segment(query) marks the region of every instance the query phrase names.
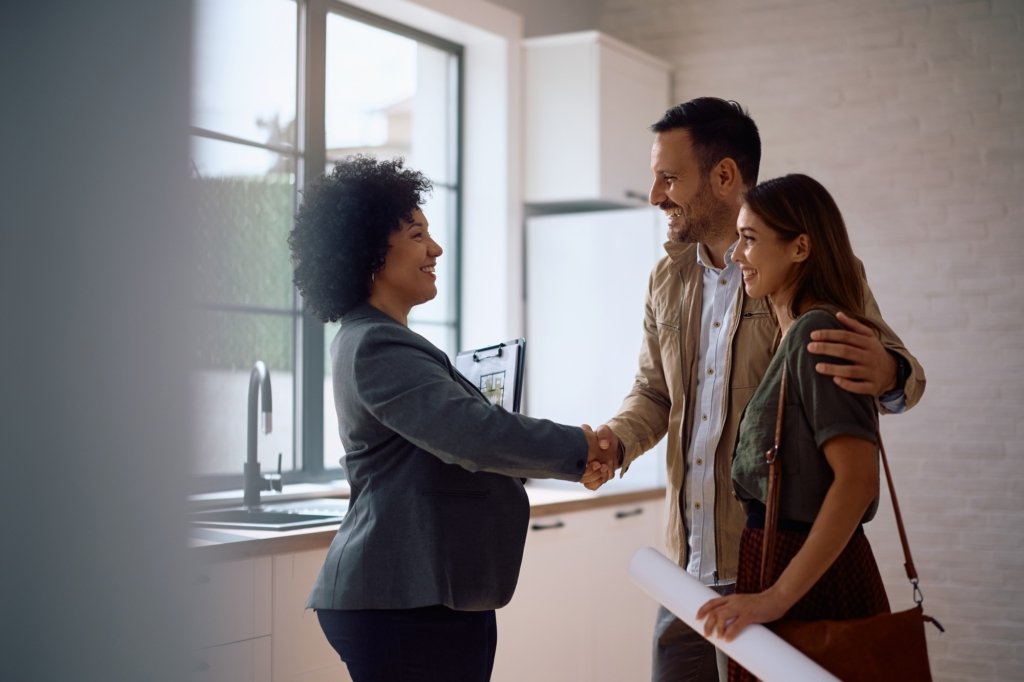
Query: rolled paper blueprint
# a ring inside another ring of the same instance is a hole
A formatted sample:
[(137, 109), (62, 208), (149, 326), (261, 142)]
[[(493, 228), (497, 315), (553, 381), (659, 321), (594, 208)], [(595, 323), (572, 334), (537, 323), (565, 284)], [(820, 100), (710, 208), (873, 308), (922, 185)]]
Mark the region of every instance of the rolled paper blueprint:
[[(731, 643), (715, 636), (706, 639), (764, 682), (805, 682), (832, 681), (839, 682), (837, 678), (762, 625), (748, 625)], [(703, 621), (696, 618), (697, 610), (709, 600), (719, 596), (716, 592), (701, 583), (659, 552), (648, 546), (636, 552), (630, 562), (629, 573), (633, 581), (655, 599), (697, 632), (703, 634)]]

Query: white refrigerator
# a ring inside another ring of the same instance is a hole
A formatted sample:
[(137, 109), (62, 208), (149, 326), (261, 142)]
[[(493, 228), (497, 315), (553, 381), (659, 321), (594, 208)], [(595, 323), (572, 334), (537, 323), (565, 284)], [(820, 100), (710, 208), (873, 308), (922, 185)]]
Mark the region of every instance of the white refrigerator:
[[(529, 218), (526, 224), (526, 375), (524, 389), (524, 413), (574, 425), (586, 423), (595, 427), (614, 415), (634, 381), (642, 338), (643, 304), (650, 270), (662, 255), (668, 225), (662, 213), (652, 207), (548, 215)], [(665, 438), (633, 464), (624, 479), (615, 479), (605, 485), (620, 488), (665, 484)]]

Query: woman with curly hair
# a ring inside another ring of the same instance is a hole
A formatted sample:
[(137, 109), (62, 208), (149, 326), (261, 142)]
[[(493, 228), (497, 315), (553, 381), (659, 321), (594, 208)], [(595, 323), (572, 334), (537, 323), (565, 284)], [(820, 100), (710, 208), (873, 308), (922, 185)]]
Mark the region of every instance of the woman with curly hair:
[(294, 264), (294, 279), (308, 310), (323, 321), (342, 321), (331, 347), (333, 390), (351, 493), (348, 511), (331, 546), (306, 606), (315, 609), (326, 637), (345, 662), (354, 681), (486, 681), (490, 676), (496, 645), (495, 609), (509, 602), (517, 582), (530, 513), (523, 478), (558, 478), (594, 486), (612, 475), (590, 427), (572, 427), (511, 413), (493, 404), (455, 370), (445, 354), (407, 326), (410, 309), (437, 296), (435, 267), (444, 250), (430, 236), (427, 218), (419, 208), (431, 184), (421, 173), (404, 168), (402, 160), (382, 161), (356, 155), (341, 162), (307, 189), (289, 240)]
[[(861, 525), (873, 519), (879, 502), (878, 417), (873, 397), (848, 392), (814, 369), (818, 359), (806, 350), (814, 330), (844, 328), (836, 316), (840, 311), (867, 325), (862, 267), (854, 255), (841, 214), (829, 192), (819, 183), (806, 175), (795, 174), (766, 181), (748, 191), (737, 220), (738, 243), (732, 257), (740, 266), (747, 296), (767, 297), (778, 319), (782, 337), (778, 348), (741, 421), (732, 467), (733, 488), (747, 510), (747, 525), (741, 537), (736, 594), (711, 600), (698, 610), (706, 634), (716, 633), (730, 641), (750, 623), (767, 623), (784, 617), (801, 620), (861, 618), (890, 610), (876, 561)], [(780, 395), (785, 402), (781, 430), (779, 507), (774, 556), (769, 556), (765, 585), (760, 582), (768, 471), (765, 454), (773, 448)], [(730, 661), (729, 680), (754, 680), (752, 674)]]

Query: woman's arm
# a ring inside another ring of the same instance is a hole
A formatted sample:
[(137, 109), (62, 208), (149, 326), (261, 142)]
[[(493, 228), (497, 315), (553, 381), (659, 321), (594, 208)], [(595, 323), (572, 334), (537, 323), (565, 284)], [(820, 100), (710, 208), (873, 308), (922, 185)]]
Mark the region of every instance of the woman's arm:
[[(473, 472), (480, 471), (527, 478), (553, 478), (579, 482), (589, 460), (609, 461), (611, 454), (599, 449), (596, 436), (577, 427), (511, 413), (491, 403), (456, 380), (442, 352), (427, 341), (405, 328), (395, 324), (381, 324), (369, 328), (352, 346), (347, 356), (336, 359), (344, 390), (348, 391), (350, 403), (360, 406), (383, 427), (444, 462)], [(388, 435), (377, 433), (373, 436), (385, 440)]]
[(697, 613), (698, 618), (706, 618), (704, 625), (705, 635), (717, 634), (729, 642), (750, 623), (765, 623), (779, 619), (810, 590), (843, 551), (871, 503), (878, 496), (879, 478), (876, 445), (870, 441), (846, 435), (840, 435), (826, 442), (822, 448), (835, 476), (805, 543), (773, 585), (762, 593), (735, 595), (709, 600)]

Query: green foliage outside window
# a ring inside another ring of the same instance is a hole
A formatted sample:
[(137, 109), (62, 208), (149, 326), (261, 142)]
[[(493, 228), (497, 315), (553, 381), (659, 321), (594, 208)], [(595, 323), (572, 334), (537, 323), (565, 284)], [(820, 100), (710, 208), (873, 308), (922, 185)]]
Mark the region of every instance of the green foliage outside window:
[[(198, 228), (195, 290), (205, 310), (201, 323), (203, 331), (198, 340), (198, 366), (203, 368), (237, 370), (250, 368), (255, 359), (263, 359), (271, 369), (291, 369), (293, 362), (292, 304), (293, 294), (287, 237), (294, 217), (294, 176), (290, 173), (272, 173), (264, 176), (195, 178), (194, 195), (197, 199)], [(280, 310), (281, 315), (230, 310), (236, 306), (255, 307), (265, 310)]]

